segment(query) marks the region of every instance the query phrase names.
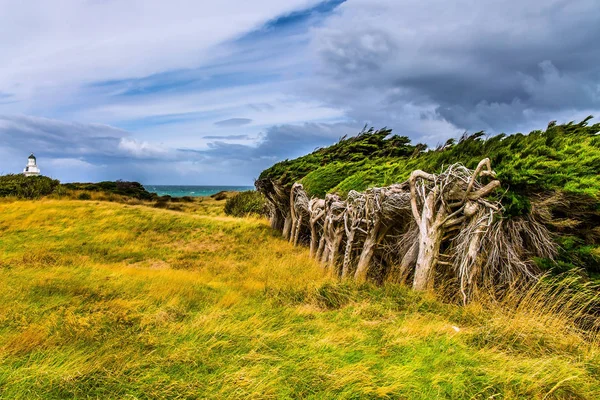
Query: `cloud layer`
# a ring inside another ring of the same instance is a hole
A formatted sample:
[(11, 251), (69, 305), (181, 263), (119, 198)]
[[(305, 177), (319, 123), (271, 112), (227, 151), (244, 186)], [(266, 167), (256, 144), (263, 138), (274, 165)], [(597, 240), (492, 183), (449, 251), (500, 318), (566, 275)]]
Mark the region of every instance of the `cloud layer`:
[[(450, 3), (441, 0), (415, 1), (354, 0), (341, 5), (335, 15), (314, 32), (312, 44), (323, 82), (318, 84), (331, 103), (346, 106), (354, 117), (389, 121), (397, 126), (408, 120), (445, 121), (460, 129), (501, 131), (535, 127), (549, 119), (600, 110), (600, 16), (596, 0), (504, 1), (495, 0), (487, 1), (460, 0)], [(354, 100), (362, 94), (370, 94), (370, 101), (358, 102)], [(363, 102), (371, 105), (364, 109)]]
[(154, 0), (124, 2), (63, 0), (59, 5), (42, 1), (15, 2), (0, 0), (0, 52), (4, 60), (0, 67), (0, 173), (21, 171), (29, 151), (37, 154), (44, 172), (63, 180), (136, 179), (147, 183), (250, 184), (262, 169), (279, 160), (297, 156), (334, 142), (341, 136), (358, 132), (364, 125), (387, 126), (416, 140), (432, 145), (466, 131), (512, 132), (543, 128), (549, 120), (567, 121), (600, 114), (600, 18), (596, 0), (473, 1), (361, 0), (224, 1), (212, 3), (177, 0), (169, 2)]

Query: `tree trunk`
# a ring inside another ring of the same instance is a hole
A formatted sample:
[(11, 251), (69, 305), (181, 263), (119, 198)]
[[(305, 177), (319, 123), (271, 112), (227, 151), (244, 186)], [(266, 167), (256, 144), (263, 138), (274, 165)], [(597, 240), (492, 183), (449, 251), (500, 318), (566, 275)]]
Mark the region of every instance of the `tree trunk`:
[(310, 250), (310, 255), (311, 257), (315, 257), (318, 246), (318, 244), (319, 238), (317, 237), (316, 220), (314, 223), (311, 218), (310, 230), (311, 229)]
[(316, 212), (313, 208), (309, 208), (310, 212), (309, 219), (309, 223), (311, 232), (310, 247), (310, 253), (311, 257), (316, 257), (319, 241), (317, 226), (318, 221), (322, 218), (324, 214), (324, 210), (319, 210), (318, 207)]
[(342, 272), (341, 276), (343, 280), (344, 279), (349, 276), (350, 271), (349, 271), (351, 260), (353, 245), (355, 234), (355, 229), (349, 229), (346, 234), (347, 238), (344, 255), (342, 267)]
[(416, 263), (414, 280), (413, 283), (413, 289), (423, 291), (433, 287), (433, 282), (435, 267), (437, 263), (439, 254), (440, 247), (442, 240), (442, 231), (434, 226), (433, 229), (421, 232), (419, 239), (419, 249)]
[(440, 205), (436, 213), (434, 214), (438, 193), (437, 188), (434, 188), (427, 196), (424, 202), (422, 213), (417, 221), (419, 228), (419, 250), (415, 267), (415, 274), (413, 282), (413, 289), (418, 290), (426, 290), (433, 287), (433, 281), (435, 268), (438, 260), (440, 248), (443, 236), (443, 232), (442, 223), (445, 219), (446, 213), (444, 204)]
[(290, 233), (288, 241), (293, 244), (294, 240), (297, 227), (297, 220), (292, 217), (292, 221), (291, 224)]
[(325, 249), (325, 241), (326, 243), (325, 237), (325, 233), (323, 232), (319, 240), (319, 243), (317, 251), (315, 255), (316, 260), (320, 260), (323, 253)]
[(327, 239), (322, 253), (320, 260), (319, 260), (321, 264), (325, 267), (327, 265), (327, 261), (329, 257), (329, 254), (331, 250), (329, 241)]
[(316, 258), (317, 260), (321, 260), (322, 256), (326, 249), (327, 245), (327, 233), (329, 229), (330, 220), (327, 215), (325, 215), (320, 239), (319, 240), (319, 244), (318, 249), (316, 254)]
[(402, 284), (406, 283), (410, 271), (415, 265), (418, 256), (419, 248), (419, 243), (417, 239), (410, 247), (404, 255), (401, 261), (399, 266), (393, 270), (390, 274), (389, 281)]
[(279, 211), (275, 209), (275, 210), (271, 212), (270, 219), (270, 224), (272, 229), (278, 230), (282, 227), (280, 225), (281, 223), (280, 216), (281, 218)]
[(355, 280), (362, 283), (366, 280), (371, 261), (377, 241), (379, 235), (379, 231), (381, 224), (380, 220), (381, 219), (377, 218), (374, 223), (372, 228), (369, 231), (365, 240), (361, 254), (358, 263), (356, 271), (354, 276)]
[(465, 289), (465, 281), (470, 287), (472, 284), (472, 277), (478, 272), (477, 263), (477, 259), (481, 245), (481, 240), (486, 232), (487, 224), (485, 221), (481, 221), (477, 226), (475, 232), (470, 241), (467, 252), (462, 264), (469, 273), (467, 277), (463, 273), (467, 271), (462, 271), (460, 278), (460, 288), (463, 299), (463, 303), (467, 304), (467, 293)]
[(285, 217), (285, 219), (282, 234), (284, 239), (289, 239), (291, 231), (292, 220), (290, 212), (289, 211)]
[(294, 198), (295, 188), (295, 184), (290, 191), (289, 199), (289, 203), (290, 209), (289, 213), (291, 220), (291, 225), (289, 237), (289, 243), (293, 243), (295, 237), (297, 221), (297, 217), (295, 211), (295, 203)]
[(293, 245), (296, 246), (298, 245), (299, 235), (301, 230), (303, 217), (302, 214), (300, 214), (297, 219), (295, 229), (293, 241)]
[(339, 251), (340, 246), (343, 239), (343, 228), (339, 228), (335, 231), (335, 235), (331, 243), (332, 249), (328, 257), (329, 259), (328, 264), (328, 268), (333, 269), (335, 265), (337, 257), (338, 257)]

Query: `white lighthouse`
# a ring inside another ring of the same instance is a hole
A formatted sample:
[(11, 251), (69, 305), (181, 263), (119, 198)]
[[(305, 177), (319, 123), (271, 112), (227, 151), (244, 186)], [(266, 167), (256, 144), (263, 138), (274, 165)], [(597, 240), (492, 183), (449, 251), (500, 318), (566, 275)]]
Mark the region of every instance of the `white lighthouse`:
[(36, 158), (32, 153), (28, 158), (28, 163), (23, 172), (25, 176), (36, 176), (40, 175), (40, 171), (38, 167), (37, 168)]

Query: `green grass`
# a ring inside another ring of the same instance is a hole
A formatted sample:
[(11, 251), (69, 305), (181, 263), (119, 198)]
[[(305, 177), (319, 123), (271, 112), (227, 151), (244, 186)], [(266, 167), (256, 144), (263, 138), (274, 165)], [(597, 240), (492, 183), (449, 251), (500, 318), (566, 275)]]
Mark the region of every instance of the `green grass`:
[(69, 398), (381, 398), (600, 398), (600, 347), (597, 340), (574, 328), (567, 315), (549, 313), (542, 307), (511, 307), (509, 303), (480, 302), (464, 307), (445, 304), (426, 294), (418, 294), (402, 286), (388, 285), (380, 287), (340, 282), (325, 275), (304, 248), (295, 248), (275, 235), (262, 219), (226, 217), (212, 205), (210, 215), (177, 212), (136, 205), (92, 201), (46, 200), (30, 202), (17, 201), (0, 203), (0, 398)]

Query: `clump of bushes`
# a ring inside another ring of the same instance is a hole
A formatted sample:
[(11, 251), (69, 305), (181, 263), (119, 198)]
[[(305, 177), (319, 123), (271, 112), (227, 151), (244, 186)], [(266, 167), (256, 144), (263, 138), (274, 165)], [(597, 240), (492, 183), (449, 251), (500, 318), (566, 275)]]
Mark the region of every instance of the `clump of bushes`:
[(83, 192), (79, 194), (78, 197), (79, 200), (90, 200), (91, 198), (91, 197), (90, 193), (86, 192)]
[(67, 189), (72, 190), (79, 190), (95, 192), (101, 192), (135, 198), (141, 200), (151, 200), (155, 199), (156, 195), (147, 191), (141, 183), (118, 180), (116, 181), (106, 181), (95, 183), (69, 183), (61, 185)]
[(227, 192), (225, 191), (221, 191), (219, 192), (212, 195), (211, 194), (211, 198), (215, 199), (215, 200), (219, 201), (227, 199)]
[(11, 196), (19, 198), (32, 199), (38, 198), (43, 196), (50, 195), (59, 186), (60, 182), (45, 176), (34, 176), (28, 177), (21, 174), (10, 174), (6, 175), (0, 176), (0, 197), (4, 197)]
[(182, 205), (176, 203), (185, 202), (189, 202), (194, 200), (190, 197), (184, 197), (180, 198), (176, 197), (173, 197), (169, 195), (165, 195), (163, 196), (159, 196), (155, 197), (156, 202), (153, 205), (154, 208), (158, 208), (171, 210), (178, 211), (184, 211)]
[(194, 198), (190, 196), (175, 197), (168, 195), (163, 195), (165, 196), (160, 196), (155, 199), (159, 201), (163, 200), (175, 203), (189, 203), (194, 202)]
[(228, 215), (240, 217), (250, 215), (254, 215), (265, 216), (269, 214), (265, 197), (260, 192), (254, 191), (245, 191), (239, 193), (236, 195), (227, 199), (224, 208), (224, 212)]

